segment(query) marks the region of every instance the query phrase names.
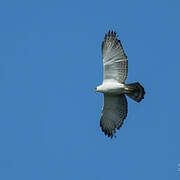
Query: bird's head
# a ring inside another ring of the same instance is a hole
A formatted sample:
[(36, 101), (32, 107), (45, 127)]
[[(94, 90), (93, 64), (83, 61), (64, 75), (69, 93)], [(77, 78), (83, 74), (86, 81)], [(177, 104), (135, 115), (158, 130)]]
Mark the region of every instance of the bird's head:
[(102, 85), (98, 86), (94, 89), (94, 92), (102, 92), (103, 88), (102, 90)]

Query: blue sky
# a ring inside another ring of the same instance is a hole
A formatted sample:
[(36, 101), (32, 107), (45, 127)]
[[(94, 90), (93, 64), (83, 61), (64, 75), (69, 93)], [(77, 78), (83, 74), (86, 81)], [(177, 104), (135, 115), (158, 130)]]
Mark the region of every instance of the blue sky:
[[(59, 180), (63, 179), (70, 180), (76, 179), (80, 180), (137, 179), (141, 180), (162, 179), (167, 180), (180, 178), (180, 174), (177, 170), (180, 159), (180, 147), (179, 138), (180, 134), (179, 103), (179, 74), (180, 60), (179, 49), (180, 35), (179, 14), (180, 1), (171, 0), (148, 1), (138, 0), (133, 1), (127, 0), (98, 1), (94, 0), (88, 1), (78, 0), (74, 1), (42, 0), (23, 1), (19, 0), (7, 0), (0, 3), (0, 93), (0, 179), (5, 180)], [(103, 94), (94, 94), (93, 89), (102, 82), (103, 74), (102, 64), (101, 45), (104, 35), (109, 29), (116, 30), (122, 42), (129, 61), (129, 76), (127, 82), (139, 81), (146, 88), (146, 95), (144, 100), (140, 105), (128, 98), (128, 115), (123, 126), (117, 134), (117, 139), (108, 139), (101, 131), (99, 124), (103, 100)]]

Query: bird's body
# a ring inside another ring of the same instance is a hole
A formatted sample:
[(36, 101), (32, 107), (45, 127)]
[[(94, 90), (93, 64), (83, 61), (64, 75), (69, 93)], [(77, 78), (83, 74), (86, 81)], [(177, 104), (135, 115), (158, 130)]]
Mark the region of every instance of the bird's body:
[(110, 94), (119, 95), (125, 93), (125, 84), (116, 82), (111, 82), (105, 81), (107, 82), (103, 82), (103, 84), (99, 86), (98, 86), (96, 91), (99, 92)]
[(125, 84), (128, 74), (128, 60), (126, 55), (123, 49), (121, 42), (117, 37), (115, 32), (109, 32), (105, 36), (104, 40), (102, 44), (102, 49), (104, 69), (104, 79), (102, 85), (99, 85), (95, 90), (95, 92), (99, 92), (104, 93), (104, 104), (101, 118), (100, 123), (102, 130), (108, 137), (112, 137), (116, 134), (116, 129), (120, 129), (127, 115), (127, 104), (126, 95), (137, 102), (140, 102), (144, 97), (145, 92), (143, 87), (138, 82), (130, 84)]

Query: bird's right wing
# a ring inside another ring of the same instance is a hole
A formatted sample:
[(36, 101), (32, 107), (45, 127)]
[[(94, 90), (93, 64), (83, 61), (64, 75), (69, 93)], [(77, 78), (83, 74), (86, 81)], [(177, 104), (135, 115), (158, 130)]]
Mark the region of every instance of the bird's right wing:
[(124, 51), (120, 40), (117, 38), (116, 33), (112, 31), (111, 33), (109, 30), (108, 34), (105, 35), (104, 40), (102, 44), (102, 50), (104, 69), (104, 81), (108, 80), (112, 81), (116, 81), (120, 83), (124, 83), (128, 75), (128, 62), (127, 57)]
[(124, 94), (120, 95), (110, 95), (104, 94), (104, 104), (101, 118), (100, 123), (100, 127), (101, 125), (102, 130), (107, 136), (112, 138), (115, 134), (116, 133), (116, 129), (120, 129), (127, 115), (127, 102), (126, 97)]

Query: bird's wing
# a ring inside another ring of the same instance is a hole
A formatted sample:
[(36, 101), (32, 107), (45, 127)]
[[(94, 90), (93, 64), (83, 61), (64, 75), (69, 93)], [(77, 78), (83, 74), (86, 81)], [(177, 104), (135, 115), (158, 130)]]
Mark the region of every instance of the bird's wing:
[(112, 138), (115, 134), (116, 133), (116, 129), (120, 129), (127, 115), (127, 102), (126, 97), (124, 94), (120, 95), (110, 95), (104, 94), (104, 104), (101, 118), (100, 123), (100, 127), (101, 125), (102, 130), (107, 136)]
[(113, 81), (117, 81), (121, 83), (124, 83), (128, 75), (128, 62), (127, 57), (124, 51), (120, 40), (117, 38), (116, 33), (117, 32), (110, 32), (109, 30), (108, 34), (105, 34), (104, 40), (102, 43), (102, 50), (104, 69), (104, 81), (108, 80)]

